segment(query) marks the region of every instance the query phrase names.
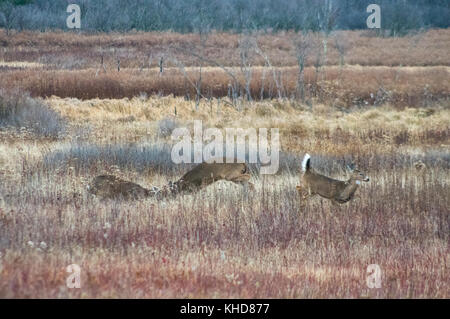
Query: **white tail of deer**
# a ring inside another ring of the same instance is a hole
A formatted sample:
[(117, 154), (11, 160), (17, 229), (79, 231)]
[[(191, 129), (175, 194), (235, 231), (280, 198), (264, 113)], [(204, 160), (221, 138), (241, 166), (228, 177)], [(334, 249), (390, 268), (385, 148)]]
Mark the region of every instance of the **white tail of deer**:
[(306, 199), (315, 195), (318, 195), (331, 200), (334, 204), (342, 204), (348, 202), (353, 198), (356, 191), (361, 182), (368, 182), (370, 179), (353, 164), (347, 168), (351, 174), (350, 178), (345, 181), (336, 180), (326, 176), (316, 173), (311, 167), (311, 155), (306, 154), (302, 162), (302, 175), (300, 179), (301, 186), (297, 186), (297, 189), (303, 199)]

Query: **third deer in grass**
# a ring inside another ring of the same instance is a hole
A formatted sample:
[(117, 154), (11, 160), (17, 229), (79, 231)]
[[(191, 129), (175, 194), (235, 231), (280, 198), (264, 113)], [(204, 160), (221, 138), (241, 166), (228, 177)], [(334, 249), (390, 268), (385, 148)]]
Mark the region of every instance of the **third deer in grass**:
[(136, 199), (146, 197), (154, 196), (158, 194), (159, 189), (153, 186), (152, 189), (147, 189), (135, 183), (121, 179), (121, 178), (111, 175), (101, 175), (94, 178), (87, 188), (90, 193), (104, 199), (107, 198), (111, 198)]
[(347, 167), (351, 174), (351, 177), (346, 181), (336, 180), (317, 173), (311, 168), (310, 161), (311, 158), (309, 154), (306, 154), (302, 163), (302, 170), (303, 174), (300, 179), (301, 181), (301, 186), (297, 186), (297, 189), (304, 200), (317, 194), (325, 198), (329, 199), (335, 204), (339, 203), (340, 204), (346, 203), (352, 199), (361, 181), (368, 182), (369, 178), (364, 173), (359, 171), (357, 167), (353, 164)]
[(188, 192), (198, 190), (219, 180), (227, 180), (242, 185), (246, 188), (248, 186), (252, 189), (254, 189), (253, 184), (249, 182), (250, 177), (251, 177), (247, 163), (226, 163), (224, 160), (224, 163), (209, 163), (205, 162), (198, 165), (184, 175), (177, 181), (169, 184), (171, 189), (175, 189), (179, 192), (187, 191)]

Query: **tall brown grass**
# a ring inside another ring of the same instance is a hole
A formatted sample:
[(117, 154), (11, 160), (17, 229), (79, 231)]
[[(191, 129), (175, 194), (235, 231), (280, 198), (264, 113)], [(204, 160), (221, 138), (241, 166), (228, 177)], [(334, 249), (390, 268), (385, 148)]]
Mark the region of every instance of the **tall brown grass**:
[[(307, 99), (329, 104), (339, 107), (378, 105), (389, 103), (396, 106), (426, 106), (440, 100), (448, 101), (450, 80), (448, 67), (418, 67), (404, 68), (374, 67), (326, 67), (318, 77), (315, 68), (307, 68), (305, 72), (305, 95)], [(66, 71), (47, 71), (31, 69), (8, 71), (3, 72), (0, 81), (0, 87), (13, 88), (19, 87), (35, 96), (47, 97), (53, 95), (63, 97), (73, 97), (81, 99), (134, 97), (144, 93), (148, 94), (184, 96), (194, 99), (197, 93), (195, 83), (198, 79), (198, 69), (189, 69), (184, 73), (175, 68), (170, 68), (161, 77), (156, 69), (144, 73), (137, 70), (124, 70), (105, 73), (94, 70)], [(294, 67), (275, 69), (276, 76), (270, 68), (257, 68), (253, 70), (249, 89), (252, 99), (257, 100), (266, 98), (291, 97), (297, 96), (298, 88), (297, 84), (298, 70)], [(205, 98), (233, 96), (233, 90), (239, 96), (245, 95), (245, 81), (239, 69), (231, 69), (236, 75), (236, 80), (220, 68), (205, 68), (202, 73), (201, 95)]]

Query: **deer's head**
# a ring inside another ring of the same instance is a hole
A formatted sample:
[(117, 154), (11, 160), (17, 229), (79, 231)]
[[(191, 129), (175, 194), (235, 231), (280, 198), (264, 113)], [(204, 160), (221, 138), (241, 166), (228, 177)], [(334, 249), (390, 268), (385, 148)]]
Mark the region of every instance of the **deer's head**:
[(370, 180), (368, 176), (363, 172), (359, 170), (358, 166), (353, 163), (349, 165), (347, 165), (347, 169), (351, 175), (350, 180), (353, 180), (357, 182), (358, 185), (361, 181), (363, 182), (367, 182)]

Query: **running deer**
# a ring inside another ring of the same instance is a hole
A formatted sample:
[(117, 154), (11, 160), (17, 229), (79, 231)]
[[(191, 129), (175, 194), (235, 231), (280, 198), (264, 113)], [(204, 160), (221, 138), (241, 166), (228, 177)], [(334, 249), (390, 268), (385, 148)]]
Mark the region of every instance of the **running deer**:
[(244, 189), (251, 188), (249, 189), (254, 190), (254, 185), (249, 180), (251, 176), (247, 163), (226, 163), (224, 159), (224, 163), (207, 163), (205, 162), (198, 165), (181, 177), (178, 181), (169, 183), (169, 188), (177, 192), (190, 192), (198, 190), (220, 180), (227, 180), (244, 186)]
[(311, 168), (310, 162), (311, 158), (309, 154), (305, 154), (302, 164), (302, 171), (303, 173), (300, 179), (301, 186), (297, 186), (297, 189), (303, 199), (306, 199), (315, 195), (320, 195), (320, 196), (331, 200), (333, 204), (342, 204), (348, 202), (353, 198), (356, 191), (361, 182), (368, 182), (370, 179), (353, 164), (347, 167), (352, 176), (346, 181), (336, 180), (317, 173)]
[(89, 192), (101, 198), (112, 198), (135, 199), (154, 196), (163, 197), (170, 195), (175, 195), (182, 192), (189, 192), (196, 191), (213, 183), (220, 180), (227, 180), (244, 186), (245, 190), (249, 186), (253, 191), (254, 187), (249, 181), (251, 176), (247, 164), (243, 163), (207, 163), (205, 162), (198, 165), (184, 175), (177, 182), (169, 182), (169, 184), (161, 188), (153, 186), (150, 190), (132, 182), (127, 181), (112, 175), (102, 175), (95, 177), (93, 181), (87, 187)]
[(121, 178), (111, 175), (101, 175), (96, 177), (87, 187), (88, 191), (93, 194), (101, 198), (112, 198), (135, 199), (146, 197), (154, 196), (158, 194), (159, 189), (153, 186), (152, 189), (147, 189), (135, 183), (121, 179)]

